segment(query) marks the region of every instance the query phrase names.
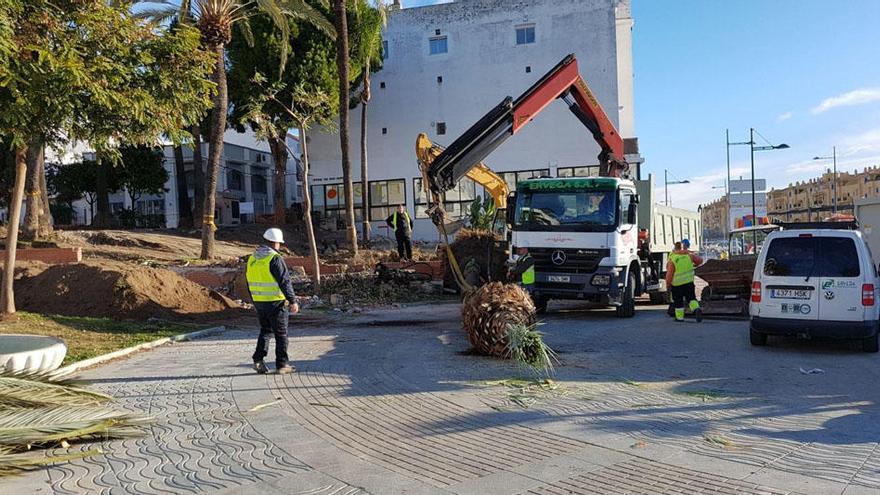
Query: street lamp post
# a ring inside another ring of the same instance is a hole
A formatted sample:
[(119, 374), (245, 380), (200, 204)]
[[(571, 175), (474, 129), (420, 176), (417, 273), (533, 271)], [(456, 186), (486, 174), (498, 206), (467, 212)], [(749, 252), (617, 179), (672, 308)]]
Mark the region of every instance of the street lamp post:
[(727, 191), (728, 213), (728, 217), (726, 220), (726, 229), (728, 236), (728, 252), (732, 251), (731, 250), (730, 223), (730, 216), (732, 211), (732, 207), (730, 187), (730, 146), (751, 145), (753, 140), (746, 142), (729, 142), (729, 129), (726, 129), (726, 140), (727, 162), (728, 186)]
[[(783, 149), (787, 149), (791, 147), (784, 143), (777, 145), (760, 146), (758, 147), (755, 146), (754, 137), (755, 129), (750, 127), (750, 143), (749, 141), (751, 160), (751, 186), (753, 223), (754, 228), (757, 221), (755, 193), (755, 177), (754, 154), (755, 151), (765, 151)], [(757, 253), (757, 229), (753, 229), (753, 245)]]
[(678, 184), (687, 184), (691, 182), (689, 180), (669, 181), (668, 178), (668, 170), (664, 168), (664, 181), (665, 201), (664, 205), (669, 206), (668, 185), (673, 184), (673, 185)]
[(838, 204), (837, 200), (838, 196), (837, 171), (836, 162), (836, 146), (833, 146), (833, 151), (832, 156), (815, 156), (812, 160), (824, 160), (831, 159), (833, 163), (832, 202), (832, 210), (833, 214), (837, 214), (837, 208)]

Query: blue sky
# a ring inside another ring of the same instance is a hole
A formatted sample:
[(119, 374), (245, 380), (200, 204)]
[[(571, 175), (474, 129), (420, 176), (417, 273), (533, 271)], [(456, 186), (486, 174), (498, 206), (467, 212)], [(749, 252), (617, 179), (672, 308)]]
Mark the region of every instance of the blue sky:
[[(831, 155), (832, 146), (838, 146), (838, 170), (880, 164), (880, 0), (633, 0), (635, 97), (636, 130), (646, 162), (644, 172), (653, 173), (661, 185), (664, 168), (676, 179), (689, 179), (692, 184), (669, 186), (674, 206), (693, 207), (722, 195), (724, 189), (710, 189), (725, 184), (725, 129), (729, 127), (732, 141), (748, 141), (748, 128), (753, 127), (774, 144), (787, 143), (792, 149), (756, 153), (756, 177), (766, 177), (770, 186), (784, 186), (793, 181), (815, 177), (832, 163), (812, 161), (815, 155)], [(749, 147), (730, 147), (733, 176), (749, 177)], [(404, 7), (437, 3), (431, 0), (403, 0)]]

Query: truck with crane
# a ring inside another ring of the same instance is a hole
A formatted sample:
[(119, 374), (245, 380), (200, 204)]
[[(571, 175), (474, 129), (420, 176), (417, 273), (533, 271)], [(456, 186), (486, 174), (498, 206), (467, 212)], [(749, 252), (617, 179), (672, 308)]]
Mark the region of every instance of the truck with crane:
[[(416, 153), (429, 203), (427, 212), (449, 245), (442, 201), (443, 193), (451, 189), (465, 176), (482, 185), (493, 198), (506, 226), (509, 260), (523, 274), (521, 281), (530, 294), (539, 312), (545, 312), (550, 299), (573, 299), (614, 306), (619, 317), (634, 317), (636, 297), (648, 293), (654, 303), (666, 302), (664, 274), (667, 257), (675, 241), (689, 236), (694, 246), (700, 246), (701, 228), (698, 213), (657, 205), (653, 201), (653, 179), (640, 180), (637, 166), (643, 162), (635, 140), (622, 138), (579, 73), (574, 54), (567, 56), (516, 99), (508, 96), (446, 148), (436, 145), (423, 133), (417, 138)], [(599, 145), (599, 177), (537, 178), (520, 182), (514, 192), (510, 192), (504, 180), (483, 163), (484, 159), (507, 139), (518, 132), (556, 99), (562, 100)], [(447, 247), (447, 257), (461, 287), (465, 283), (452, 252)]]

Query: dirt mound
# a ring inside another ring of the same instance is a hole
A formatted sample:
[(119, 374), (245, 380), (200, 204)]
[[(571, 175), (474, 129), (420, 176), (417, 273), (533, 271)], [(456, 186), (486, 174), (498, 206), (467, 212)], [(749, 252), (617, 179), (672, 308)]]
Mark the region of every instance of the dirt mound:
[(152, 317), (165, 319), (180, 318), (205, 320), (220, 316), (236, 307), (234, 302), (171, 271), (106, 260), (99, 262), (89, 261), (77, 264), (47, 266), (40, 264), (28, 264), (19, 271), (15, 288), (16, 303), (20, 309), (40, 313), (142, 320)]
[[(461, 229), (450, 246), (463, 273), (473, 272), (479, 279), (470, 282), (505, 281), (507, 276), (506, 255), (503, 248), (501, 236), (491, 231), (466, 229)], [(444, 287), (454, 289), (458, 288), (444, 250), (442, 256), (446, 268), (444, 276)]]
[(88, 242), (97, 245), (103, 245), (129, 247), (140, 247), (154, 249), (163, 249), (166, 247), (162, 244), (157, 242), (152, 242), (134, 237), (125, 237), (104, 231), (99, 231), (89, 235)]

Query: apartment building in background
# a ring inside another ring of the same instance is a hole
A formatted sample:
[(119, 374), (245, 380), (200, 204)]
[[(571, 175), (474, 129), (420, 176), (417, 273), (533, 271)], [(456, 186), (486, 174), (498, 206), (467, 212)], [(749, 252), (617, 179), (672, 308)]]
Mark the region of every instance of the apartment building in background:
[[(359, 135), (359, 107), (352, 110), (350, 135), (355, 204), (358, 221), (366, 209), (372, 222), (373, 234), (389, 235), (384, 220), (397, 204), (404, 204), (415, 219), (415, 238), (436, 239), (438, 234), (425, 213), (427, 199), (423, 192), (414, 150), (417, 135), (423, 131), (438, 145), (448, 145), (507, 96), (517, 97), (568, 54), (575, 53), (581, 73), (623, 137), (634, 137), (632, 50), (630, 0), (461, 0), (449, 3), (413, 8), (395, 6), (390, 13), (384, 36), (384, 64), (373, 76), (368, 128), (370, 201), (366, 208), (361, 203)], [(503, 176), (512, 189), (519, 180), (540, 176), (597, 176), (599, 149), (590, 134), (562, 102), (555, 102), (486, 159), (486, 164)], [(343, 217), (344, 205), (339, 134), (317, 129), (309, 134), (311, 194), (316, 219)], [(485, 193), (467, 177), (445, 195), (445, 206), (452, 217), (461, 216), (475, 196)]]

